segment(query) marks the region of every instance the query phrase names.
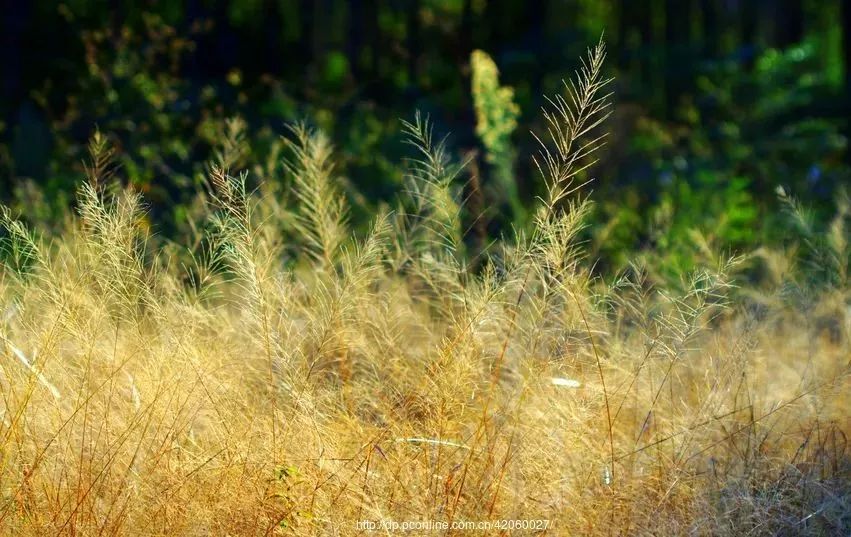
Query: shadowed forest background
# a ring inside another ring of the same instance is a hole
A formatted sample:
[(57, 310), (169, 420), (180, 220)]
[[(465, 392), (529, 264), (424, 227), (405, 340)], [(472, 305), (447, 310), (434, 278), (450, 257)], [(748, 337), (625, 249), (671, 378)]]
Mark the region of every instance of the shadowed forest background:
[[(542, 132), (541, 107), (572, 73), (584, 48), (604, 33), (610, 51), (607, 74), (615, 77), (611, 135), (597, 165), (590, 171), (596, 204), (588, 237), (600, 271), (621, 268), (629, 253), (652, 247), (667, 253), (666, 264), (687, 269), (695, 260), (695, 231), (713, 247), (738, 249), (779, 240), (788, 232), (777, 219), (777, 186), (782, 186), (824, 220), (836, 213), (834, 201), (849, 178), (849, 64), (851, 57), (851, 8), (846, 0), (652, 0), (647, 2), (603, 0), (393, 0), (107, 2), (80, 0), (65, 2), (15, 2), (2, 13), (3, 69), (0, 166), (2, 198), (36, 219), (50, 219), (70, 205), (91, 135), (99, 128), (116, 147), (121, 178), (144, 191), (158, 234), (179, 235), (225, 119), (238, 115), (247, 121), (253, 162), (269, 162), (267, 173), (274, 180), (281, 175), (276, 163), (287, 124), (303, 119), (327, 132), (338, 149), (337, 165), (356, 215), (372, 214), (380, 202), (391, 200), (401, 187), (401, 159), (408, 154), (399, 127), (417, 109), (430, 116), (439, 134), (448, 134), (452, 154), (471, 159), (464, 178), (474, 174), (482, 188), (473, 198), (467, 240), (482, 243), (526, 222), (520, 213), (543, 191), (531, 158), (537, 144), (528, 131)], [(514, 88), (506, 106), (517, 118), (507, 118), (505, 155), (492, 156), (476, 134), (477, 119), (471, 87), (471, 53), (479, 48), (494, 59), (502, 85)]]

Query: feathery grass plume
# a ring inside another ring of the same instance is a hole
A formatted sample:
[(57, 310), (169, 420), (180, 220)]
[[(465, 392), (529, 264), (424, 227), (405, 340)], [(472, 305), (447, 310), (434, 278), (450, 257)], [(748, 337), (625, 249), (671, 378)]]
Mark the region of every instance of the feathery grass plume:
[(250, 153), (250, 148), (247, 141), (246, 131), (247, 126), (244, 120), (238, 116), (226, 119), (224, 123), (219, 146), (214, 153), (214, 161), (220, 168), (228, 170), (237, 170), (245, 165), (245, 161)]
[(84, 163), (84, 167), (89, 184), (94, 188), (101, 188), (107, 182), (114, 177), (116, 169), (115, 156), (115, 152), (108, 139), (101, 133), (99, 129), (96, 129), (88, 145), (89, 161)]
[(546, 182), (547, 195), (544, 201), (545, 214), (553, 213), (561, 200), (586, 184), (574, 185), (573, 180), (595, 163), (594, 152), (604, 144), (606, 133), (596, 134), (595, 130), (610, 116), (610, 93), (604, 93), (612, 79), (603, 77), (602, 69), (606, 54), (605, 46), (601, 39), (596, 47), (589, 49), (587, 59), (583, 58), (581, 67), (576, 75), (576, 79), (564, 83), (567, 94), (566, 98), (560, 95), (547, 99), (550, 106), (544, 108), (543, 113), (547, 126), (550, 144), (535, 136), (541, 148), (535, 162)]
[(387, 238), (390, 229), (388, 215), (378, 214), (367, 237), (350, 248), (343, 247), (342, 261), (338, 276), (327, 282), (318, 279), (313, 306), (307, 313), (310, 320), (311, 344), (312, 348), (304, 353), (308, 358), (306, 377), (310, 377), (314, 370), (329, 356), (339, 357), (348, 354), (348, 340), (353, 336), (352, 331), (365, 320), (358, 318), (358, 313), (364, 310), (365, 302), (373, 300), (369, 293), (372, 286), (382, 276), (383, 270), (382, 265)]
[[(602, 71), (606, 48), (601, 40), (596, 47), (589, 49), (574, 80), (564, 83), (567, 95), (548, 98), (549, 106), (543, 109), (549, 140), (545, 141), (533, 134), (540, 145), (539, 155), (533, 159), (546, 183), (546, 197), (533, 218), (534, 226), (530, 238), (517, 241), (523, 250), (518, 258), (522, 263), (515, 268), (525, 274), (515, 308), (523, 307), (523, 297), (528, 295), (532, 318), (541, 320), (533, 323), (533, 334), (548, 319), (555, 319), (555, 327), (564, 322), (559, 316), (572, 317), (589, 340), (601, 385), (606, 426), (608, 461), (605, 465), (611, 481), (616, 479), (615, 439), (612, 421), (612, 413), (601, 354), (592, 328), (586, 290), (588, 280), (576, 271), (576, 250), (573, 243), (587, 208), (586, 201), (564, 203), (570, 195), (589, 181), (574, 186), (574, 179), (595, 163), (594, 153), (603, 143), (606, 134), (596, 134), (595, 130), (609, 115), (609, 96), (605, 90), (611, 79), (604, 78)], [(498, 362), (505, 361), (510, 339), (506, 338)], [(612, 523), (616, 516), (613, 504), (609, 510)], [(513, 321), (519, 313), (516, 308), (510, 317)], [(540, 343), (534, 339), (533, 348), (538, 348)]]
[(514, 166), (516, 155), (511, 139), (512, 133), (516, 130), (520, 109), (514, 101), (514, 88), (499, 85), (499, 72), (492, 58), (484, 51), (476, 50), (471, 53), (470, 62), (472, 71), (471, 80), (471, 89), (476, 117), (476, 133), (486, 150), (486, 161), (493, 166), (495, 179), (512, 209), (515, 225), (521, 228), (526, 216), (526, 210), (520, 200), (514, 173)]
[(281, 350), (276, 348), (276, 338), (271, 323), (272, 305), (269, 290), (277, 287), (275, 281), (280, 275), (275, 271), (280, 252), (272, 245), (265, 241), (254, 215), (253, 201), (247, 187), (247, 172), (234, 177), (218, 166), (211, 166), (210, 181), (214, 188), (213, 199), (219, 211), (211, 216), (215, 236), (213, 240), (214, 248), (219, 251), (211, 256), (215, 262), (221, 257), (237, 277), (237, 284), (240, 288), (241, 310), (248, 314), (253, 332), (261, 343), (266, 355), (275, 356)]
[(90, 145), (90, 160), (88, 181), (79, 186), (77, 194), (78, 212), (82, 221), (82, 243), (90, 282), (105, 295), (114, 312), (115, 319), (120, 319), (126, 315), (133, 317), (150, 314), (155, 315), (159, 312), (159, 305), (152, 291), (156, 276), (157, 267), (146, 258), (149, 235), (145, 221), (144, 207), (141, 195), (130, 187), (118, 191), (118, 185), (108, 185), (107, 181), (114, 174), (113, 152), (105, 138), (97, 131)]
[(78, 209), (83, 220), (88, 260), (92, 281), (121, 312), (116, 315), (149, 313), (156, 312), (158, 305), (151, 293), (151, 286), (155, 277), (150, 271), (154, 268), (145, 261), (148, 236), (144, 229), (142, 200), (139, 194), (129, 190), (106, 199), (89, 183), (83, 183), (78, 193)]
[(512, 256), (519, 271), (553, 269), (552, 277), (559, 279), (570, 268), (575, 267), (576, 250), (572, 245), (577, 233), (581, 230), (582, 220), (588, 209), (585, 201), (563, 203), (568, 196), (586, 184), (574, 185), (574, 178), (594, 164), (594, 153), (603, 143), (606, 134), (597, 135), (593, 132), (609, 115), (609, 94), (603, 94), (611, 79), (603, 78), (602, 69), (605, 53), (605, 47), (602, 41), (589, 52), (574, 80), (564, 83), (568, 97), (557, 96), (548, 99), (550, 106), (542, 111), (548, 126), (549, 140), (545, 141), (533, 134), (540, 145), (539, 155), (534, 160), (545, 182), (547, 194), (534, 217), (534, 227), (529, 237), (517, 232), (517, 254)]
[[(518, 316), (517, 308), (528, 308), (528, 313), (519, 315), (528, 332), (537, 333), (548, 325), (555, 330), (561, 329), (560, 311), (575, 304), (584, 318), (582, 299), (587, 278), (578, 269), (579, 253), (575, 241), (589, 207), (586, 200), (566, 200), (568, 196), (586, 184), (574, 185), (574, 179), (595, 162), (594, 153), (603, 143), (605, 135), (596, 135), (594, 131), (609, 115), (609, 94), (603, 93), (610, 80), (603, 77), (602, 68), (605, 57), (605, 45), (601, 42), (589, 51), (574, 81), (564, 82), (568, 97), (548, 98), (549, 106), (542, 111), (548, 127), (549, 140), (545, 141), (535, 136), (541, 148), (534, 160), (545, 182), (547, 194), (533, 219), (534, 227), (529, 236), (517, 233), (517, 251), (508, 257), (510, 280), (524, 282), (520, 287), (514, 313), (509, 314), (512, 319)], [(531, 345), (534, 350), (540, 346), (540, 338), (536, 337)], [(590, 328), (585, 321), (583, 328), (590, 333)]]
[(347, 237), (347, 206), (345, 198), (336, 186), (333, 178), (332, 147), (328, 139), (322, 132), (309, 129), (303, 122), (290, 127), (294, 140), (287, 140), (287, 145), (292, 154), (284, 163), (294, 181), (294, 189), (298, 206), (295, 222), (296, 230), (307, 244), (307, 251), (317, 264), (326, 268), (331, 267), (337, 259), (340, 247)]
[(458, 189), (454, 182), (464, 165), (451, 162), (445, 138), (438, 141), (434, 139), (433, 126), (428, 117), (423, 117), (419, 111), (415, 113), (414, 122), (402, 121), (403, 131), (406, 137), (406, 142), (416, 150), (417, 156), (409, 159), (406, 179), (406, 194), (412, 205), (413, 212), (410, 216), (413, 220), (407, 232), (412, 238), (415, 255), (428, 251), (435, 255), (445, 254), (458, 260), (463, 255), (462, 246), (461, 209), (458, 197)]
[(285, 278), (275, 270), (280, 257), (274, 245), (265, 240), (255, 221), (251, 197), (247, 187), (247, 173), (243, 172), (235, 178), (222, 168), (213, 164), (210, 173), (210, 181), (214, 190), (213, 199), (220, 211), (211, 217), (215, 234), (214, 243), (220, 249), (224, 260), (237, 277), (236, 284), (240, 290), (238, 301), (239, 310), (249, 323), (249, 332), (252, 336), (261, 356), (265, 359), (265, 367), (259, 367), (250, 356), (246, 356), (246, 364), (249, 370), (259, 373), (265, 368), (265, 374), (258, 377), (262, 389), (268, 393), (273, 451), (278, 447), (280, 389), (289, 385), (286, 376), (291, 363), (283, 345), (285, 333), (288, 327), (280, 312), (284, 311), (287, 298)]
[(397, 261), (396, 265), (410, 263), (412, 277), (423, 284), (433, 300), (433, 305), (448, 315), (446, 308), (453, 308), (460, 303), (459, 298), (463, 296), (466, 272), (461, 215), (460, 188), (455, 182), (464, 165), (453, 162), (450, 157), (445, 138), (438, 141), (434, 139), (433, 126), (429, 119), (416, 112), (413, 122), (402, 121), (405, 142), (414, 148), (416, 156), (407, 160), (407, 173), (405, 177), (405, 198), (400, 209), (401, 220), (397, 224), (397, 248), (403, 261)]
[(492, 356), (498, 352), (498, 336), (502, 333), (504, 286), (493, 265), (487, 261), (478, 274), (468, 273), (465, 264), (465, 253), (462, 242), (460, 189), (455, 180), (464, 164), (455, 164), (449, 157), (445, 139), (436, 142), (430, 121), (417, 112), (412, 122), (404, 122), (403, 127), (407, 140), (417, 151), (417, 157), (409, 160), (406, 190), (409, 211), (397, 230), (399, 247), (412, 266), (404, 273), (409, 283), (409, 291), (417, 301), (424, 301), (434, 315), (436, 341), (432, 341), (425, 356), (424, 387), (421, 382), (403, 388), (419, 394), (424, 427), (430, 436), (442, 436), (470, 406), (470, 393), (477, 394), (488, 384)]
[(790, 217), (806, 248), (807, 259), (805, 260), (812, 275), (815, 279), (811, 282), (818, 285), (823, 283), (835, 288), (847, 288), (849, 268), (851, 264), (851, 247), (849, 247), (848, 232), (846, 221), (851, 213), (851, 203), (847, 191), (842, 191), (836, 198), (837, 212), (824, 231), (816, 229), (812, 214), (781, 186), (777, 190), (778, 197), (785, 211)]
[[(281, 247), (281, 237), (267, 225), (267, 207), (269, 200), (262, 196), (255, 196), (260, 189), (248, 191), (248, 171), (244, 169), (250, 149), (246, 140), (246, 123), (238, 116), (225, 121), (219, 147), (215, 151), (215, 158), (207, 165), (209, 190), (213, 207), (220, 211), (214, 216), (215, 230), (230, 230), (222, 238), (228, 237), (233, 240), (223, 242), (238, 246), (240, 251), (237, 255), (253, 256), (257, 263), (262, 259), (271, 263), (279, 258)], [(208, 260), (214, 264), (221, 258), (212, 250)], [(269, 268), (265, 273), (272, 273)]]

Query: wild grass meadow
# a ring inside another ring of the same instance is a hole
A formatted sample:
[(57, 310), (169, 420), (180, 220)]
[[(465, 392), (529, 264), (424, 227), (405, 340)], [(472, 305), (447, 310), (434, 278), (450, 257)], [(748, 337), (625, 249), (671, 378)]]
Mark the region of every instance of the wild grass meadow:
[[(594, 201), (593, 164), (610, 131), (611, 85), (604, 72), (605, 46), (590, 48), (577, 72), (540, 112), (546, 128), (527, 134), (541, 146), (533, 158), (544, 188), (534, 204), (516, 209), (517, 220), (498, 237), (477, 243), (467, 240), (478, 210), (474, 164), (457, 155), (426, 114), (410, 113), (397, 135), (408, 144), (403, 187), (357, 227), (337, 172), (335, 147), (321, 130), (296, 122), (282, 138), (283, 177), (270, 182), (264, 162), (249, 162), (247, 124), (235, 118), (222, 127), (214, 159), (204, 165), (206, 189), (193, 200), (180, 241), (160, 234), (142, 192), (121, 182), (108, 133), (94, 135), (72, 209), (59, 220), (39, 221), (23, 207), (3, 209), (0, 295), (0, 533), (6, 535), (355, 535), (395, 533), (389, 528), (370, 529), (364, 522), (496, 523), (489, 528), (407, 532), (461, 535), (851, 535), (851, 461), (849, 457), (851, 336), (847, 201), (826, 229), (808, 227), (807, 209), (792, 192), (778, 191), (782, 215), (801, 231), (789, 248), (763, 246), (739, 252), (705, 245), (701, 264), (663, 279), (652, 247), (609, 278), (595, 271), (596, 253), (586, 234)], [(483, 140), (495, 169), (524, 157), (507, 149), (500, 126), (512, 121), (511, 95), (485, 88), (498, 102), (477, 101)]]

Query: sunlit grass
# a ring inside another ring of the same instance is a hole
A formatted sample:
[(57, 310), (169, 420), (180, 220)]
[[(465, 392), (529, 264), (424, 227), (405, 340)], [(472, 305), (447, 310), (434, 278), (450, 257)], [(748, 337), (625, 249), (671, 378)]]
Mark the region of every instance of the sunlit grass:
[(740, 258), (719, 258), (716, 265), (685, 275), (678, 291), (657, 286), (638, 263), (611, 284), (594, 280), (577, 238), (588, 205), (577, 189), (603, 138), (597, 132), (608, 111), (602, 45), (592, 49), (576, 81), (544, 112), (551, 129), (537, 160), (547, 188), (529, 231), (494, 244), (474, 270), (464, 247), (458, 166), (420, 115), (404, 128), (416, 151), (398, 211), (381, 211), (363, 237), (348, 231), (345, 200), (336, 187), (331, 148), (322, 134), (295, 127), (288, 169), (296, 202), (290, 205), (249, 188), (250, 177), (237, 171), (243, 125), (232, 123), (211, 172), (203, 239), (188, 250), (149, 236), (140, 195), (110, 185), (107, 145), (94, 142), (88, 180), (80, 187), (77, 214), (59, 237), (43, 237), (3, 212), (5, 262), (0, 283), (4, 356), (0, 370), (0, 529), (11, 535), (78, 534), (178, 535), (359, 534), (358, 521), (550, 520), (548, 534), (842, 534), (851, 531), (848, 454), (849, 332), (844, 282), (811, 300), (828, 314), (788, 305), (779, 275), (776, 295), (735, 288)]

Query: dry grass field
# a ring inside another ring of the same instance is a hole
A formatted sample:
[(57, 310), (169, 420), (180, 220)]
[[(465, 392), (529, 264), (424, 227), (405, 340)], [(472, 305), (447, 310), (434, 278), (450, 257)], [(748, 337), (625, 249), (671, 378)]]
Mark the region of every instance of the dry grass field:
[[(474, 260), (463, 243), (458, 166), (419, 115), (404, 129), (416, 152), (398, 206), (378, 213), (368, 234), (349, 230), (345, 199), (335, 184), (332, 149), (322, 134), (297, 126), (289, 136), (292, 191), (287, 196), (233, 168), (242, 144), (237, 121), (210, 170), (210, 187), (192, 244), (172, 244), (149, 230), (141, 195), (110, 182), (109, 148), (101, 138), (93, 141), (89, 176), (80, 186), (76, 211), (56, 234), (23, 225), (26, 215), (2, 213), (5, 259), (0, 277), (0, 533), (7, 535), (353, 535), (394, 533), (405, 522), (457, 524), (431, 534), (530, 535), (848, 535), (851, 531), (851, 463), (849, 457), (849, 289), (842, 284), (799, 298), (786, 253), (765, 251), (727, 258), (683, 278), (680, 286), (662, 286), (638, 263), (613, 282), (594, 278), (578, 237), (588, 205), (582, 171), (592, 162), (608, 107), (600, 47), (593, 49), (565, 99), (554, 99), (546, 114), (551, 131), (537, 160), (548, 189), (534, 212), (532, 230), (497, 242)], [(756, 260), (770, 268), (773, 288), (748, 289), (736, 280), (741, 267)], [(491, 526), (462, 531), (457, 523), (497, 521)]]

